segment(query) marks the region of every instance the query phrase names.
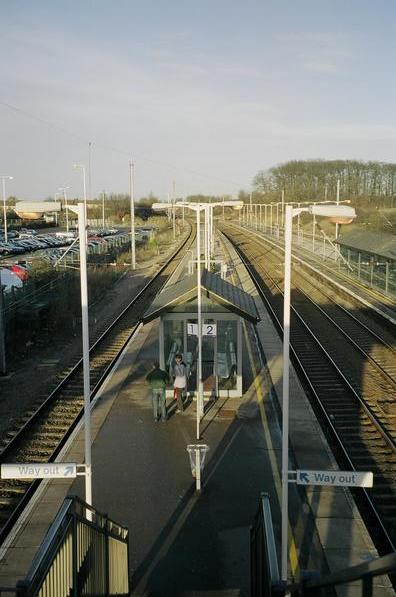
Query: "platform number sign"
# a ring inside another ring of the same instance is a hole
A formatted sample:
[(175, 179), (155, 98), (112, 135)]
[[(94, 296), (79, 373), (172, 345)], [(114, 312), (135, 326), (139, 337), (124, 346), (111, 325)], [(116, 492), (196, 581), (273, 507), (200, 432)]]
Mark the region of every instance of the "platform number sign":
[(205, 336), (215, 337), (216, 335), (217, 330), (216, 329), (216, 324), (204, 324), (202, 327), (204, 337)]
[[(203, 336), (214, 337), (217, 335), (217, 326), (214, 322), (210, 324), (203, 324), (202, 327), (202, 334)], [(198, 336), (198, 324), (194, 323), (187, 323), (187, 334), (189, 335), (193, 335)]]

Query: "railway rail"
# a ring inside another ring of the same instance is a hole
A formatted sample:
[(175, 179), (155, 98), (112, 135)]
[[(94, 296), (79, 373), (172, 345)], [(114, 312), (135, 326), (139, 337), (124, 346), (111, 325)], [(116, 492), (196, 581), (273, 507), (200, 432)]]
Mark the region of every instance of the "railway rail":
[[(84, 404), (82, 358), (42, 404), (9, 441), (0, 454), (0, 463), (11, 462), (53, 462), (82, 417)], [(156, 294), (160, 291), (169, 277), (175, 270), (195, 239), (195, 229), (191, 228), (189, 236), (145, 286), (137, 294), (130, 303), (93, 344), (90, 349), (91, 399), (93, 399), (118, 357), (138, 327), (143, 313)], [(2, 544), (21, 513), (39, 486), (40, 481), (0, 480), (0, 544)]]
[[(291, 350), (294, 361), (313, 400), (313, 406), (326, 431), (341, 466), (358, 471), (371, 470), (374, 474), (374, 487), (363, 491), (364, 501), (363, 508), (367, 525), (380, 551), (388, 552), (396, 548), (396, 420), (395, 397), (396, 393), (394, 340), (390, 331), (376, 323), (366, 324), (370, 320), (368, 312), (362, 314), (356, 309), (352, 314), (349, 308), (339, 304), (333, 291), (325, 290), (299, 266), (297, 275), (292, 278)], [(282, 331), (283, 287), (283, 255), (264, 241), (249, 236), (234, 227), (229, 226), (222, 229), (234, 246), (248, 269), (278, 329)]]

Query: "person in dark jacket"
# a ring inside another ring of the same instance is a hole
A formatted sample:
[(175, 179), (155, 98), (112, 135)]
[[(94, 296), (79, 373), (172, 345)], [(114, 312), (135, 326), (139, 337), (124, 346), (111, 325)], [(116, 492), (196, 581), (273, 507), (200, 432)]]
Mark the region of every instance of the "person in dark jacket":
[(152, 403), (153, 407), (154, 421), (157, 422), (159, 414), (163, 423), (167, 420), (166, 403), (165, 389), (168, 382), (168, 374), (160, 368), (158, 361), (154, 361), (151, 372), (146, 377), (146, 379), (150, 385), (152, 392)]

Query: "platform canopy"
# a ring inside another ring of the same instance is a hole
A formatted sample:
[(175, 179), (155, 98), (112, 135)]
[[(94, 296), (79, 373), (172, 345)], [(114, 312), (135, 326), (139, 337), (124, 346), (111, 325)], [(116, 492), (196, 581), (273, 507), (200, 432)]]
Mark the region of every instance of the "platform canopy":
[[(253, 322), (258, 322), (260, 318), (254, 300), (248, 293), (228, 282), (220, 278), (220, 276), (212, 273), (204, 269), (201, 275), (201, 285), (202, 295), (207, 297), (211, 301), (220, 305), (230, 311), (235, 313), (243, 318)], [(197, 275), (194, 273), (167, 287), (158, 295), (143, 316), (143, 322), (147, 323), (180, 305), (184, 305), (194, 300), (197, 296)]]
[(341, 235), (335, 241), (338, 245), (360, 252), (378, 256), (395, 261), (396, 261), (396, 237), (394, 234), (384, 233), (377, 233), (370, 231), (355, 230)]

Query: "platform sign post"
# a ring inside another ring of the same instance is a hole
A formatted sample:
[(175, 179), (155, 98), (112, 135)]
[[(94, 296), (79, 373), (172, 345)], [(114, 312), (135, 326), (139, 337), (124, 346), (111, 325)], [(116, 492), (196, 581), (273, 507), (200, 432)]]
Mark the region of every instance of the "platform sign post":
[(196, 491), (199, 492), (201, 491), (201, 474), (205, 464), (206, 455), (209, 449), (209, 446), (205, 444), (189, 444), (187, 447), (187, 451), (189, 455), (191, 471), (192, 475), (196, 482)]
[[(288, 529), (289, 525), (288, 512), (289, 455), (289, 380), (290, 354), (290, 338), (291, 308), (290, 299), (291, 291), (292, 227), (293, 217), (297, 216), (302, 213), (309, 213), (313, 216), (344, 218), (351, 222), (357, 216), (353, 207), (338, 205), (311, 204), (306, 207), (295, 208), (291, 205), (286, 205), (284, 224), (284, 290), (283, 313), (283, 354), (282, 377), (282, 465), (281, 469), (282, 479), (281, 522), (281, 580), (287, 583), (288, 575)], [(271, 228), (272, 226), (272, 203), (271, 205)]]

